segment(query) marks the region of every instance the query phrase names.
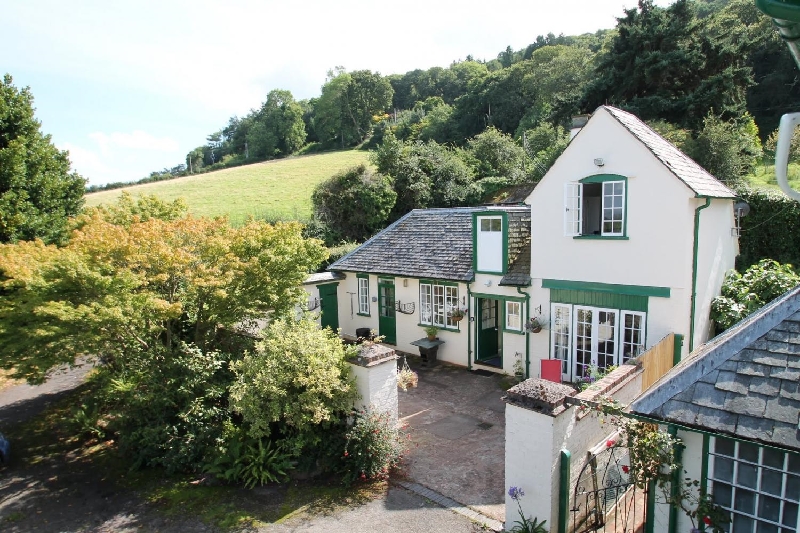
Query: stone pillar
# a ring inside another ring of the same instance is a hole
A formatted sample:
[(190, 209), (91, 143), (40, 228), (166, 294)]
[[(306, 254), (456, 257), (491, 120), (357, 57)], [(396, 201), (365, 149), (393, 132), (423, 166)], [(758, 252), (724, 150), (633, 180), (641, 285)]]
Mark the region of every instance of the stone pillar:
[(513, 486), (522, 489), (525, 495), (519, 500), (526, 518), (546, 520), (549, 531), (557, 531), (560, 451), (559, 435), (561, 431), (555, 420), (560, 416), (569, 417), (564, 399), (576, 393), (574, 388), (538, 378), (531, 378), (509, 389), (504, 399), (506, 403), (505, 472), (506, 494), (506, 529), (510, 529), (520, 517), (517, 502), (509, 498), (508, 489)]
[(384, 345), (372, 344), (362, 348), (357, 358), (350, 362), (351, 372), (355, 379), (360, 398), (356, 403), (355, 407), (369, 411), (374, 410), (388, 412), (394, 421), (398, 419), (397, 362), (397, 356), (394, 350)]

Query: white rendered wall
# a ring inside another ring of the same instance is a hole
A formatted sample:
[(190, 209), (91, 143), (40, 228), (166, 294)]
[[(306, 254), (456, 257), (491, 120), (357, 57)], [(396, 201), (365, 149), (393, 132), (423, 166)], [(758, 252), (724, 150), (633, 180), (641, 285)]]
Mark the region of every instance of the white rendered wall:
[(374, 410), (388, 412), (393, 419), (397, 421), (398, 415), (397, 366), (396, 359), (392, 358), (375, 365), (366, 367), (355, 364), (350, 364), (351, 373), (355, 379), (360, 398), (355, 407), (367, 410)]

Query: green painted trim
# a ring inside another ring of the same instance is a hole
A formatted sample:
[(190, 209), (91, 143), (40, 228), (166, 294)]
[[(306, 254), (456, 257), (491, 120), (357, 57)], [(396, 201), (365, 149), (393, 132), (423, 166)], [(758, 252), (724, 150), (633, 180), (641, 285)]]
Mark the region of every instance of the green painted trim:
[[(703, 436), (701, 464), (700, 492), (707, 493), (708, 489), (708, 475), (709, 463), (710, 441), (709, 435), (705, 434)], [(701, 532), (705, 532), (705, 524), (702, 519), (698, 521), (699, 528)]]
[(461, 331), (460, 328), (447, 327), (443, 326), (438, 326), (433, 324), (429, 324), (419, 323), (416, 325), (422, 328), (430, 327), (432, 326), (438, 328), (438, 330), (443, 331), (448, 331), (458, 333)]
[(317, 288), (326, 287), (337, 287), (339, 284), (339, 282), (333, 282), (329, 283), (319, 284), (318, 283)]
[[(476, 212), (472, 214), (472, 242), (473, 246), (472, 259), (472, 265), (474, 273), (487, 274), (505, 275), (508, 268), (508, 213), (501, 211), (485, 211), (483, 212)], [(477, 264), (478, 247), (477, 243), (478, 225), (478, 219), (482, 217), (502, 218), (502, 246), (503, 250), (501, 263), (502, 267), (501, 271), (483, 271), (478, 269)]]
[(646, 514), (645, 530), (644, 533), (655, 533), (654, 529), (655, 519), (654, 512), (655, 514), (655, 506), (656, 500), (655, 496), (656, 490), (656, 485), (654, 480), (650, 480), (647, 485)]
[(379, 283), (382, 282), (390, 282), (394, 285), (395, 276), (393, 275), (377, 275)]
[(558, 510), (558, 533), (566, 533), (567, 529), (569, 509), (569, 490), (571, 463), (571, 454), (567, 449), (562, 449), (560, 453), (560, 472), (559, 487)]
[(674, 337), (673, 363), (673, 366), (677, 365), (681, 359), (681, 354), (682, 350), (681, 349), (683, 344), (684, 336), (681, 334), (675, 334)]
[(670, 287), (625, 285), (565, 280), (547, 279), (542, 279), (542, 288), (603, 292), (622, 295), (641, 296), (670, 298)]
[(699, 233), (700, 211), (710, 206), (711, 198), (706, 195), (704, 205), (699, 206), (695, 209), (694, 220), (693, 260), (692, 267), (691, 305), (690, 320), (689, 354), (693, 351), (694, 345), (695, 322), (697, 289), (697, 271), (699, 247)]
[(371, 317), (371, 314), (367, 314), (358, 312), (355, 314), (358, 316), (367, 317)]
[(612, 181), (623, 181), (627, 183), (627, 177), (622, 175), (614, 174), (595, 174), (579, 180), (580, 183), (602, 183)]
[(471, 307), (472, 301), (471, 284), (467, 282), (467, 298), (468, 314), (466, 318), (467, 322), (467, 329), (468, 349), (467, 358), (468, 356), (467, 365), (467, 369), (472, 371), (472, 324), (473, 310)]
[[(670, 485), (671, 496), (674, 502), (680, 489), (681, 479), (681, 475), (683, 471), (682, 458), (683, 446), (679, 444), (675, 444), (674, 451), (675, 463), (677, 467), (673, 473)], [(671, 504), (669, 512), (669, 522), (668, 533), (677, 533), (678, 511), (678, 507)], [(671, 436), (676, 437), (678, 430), (677, 426), (670, 424), (668, 426), (668, 432)]]
[(369, 279), (370, 274), (368, 273), (357, 273), (356, 276), (358, 278), (365, 278)]
[[(410, 279), (414, 280), (431, 279), (427, 276), (423, 277), (419, 276), (409, 275), (402, 273), (389, 273), (391, 274), (372, 272), (364, 273), (378, 277), (376, 278), (393, 279)], [(453, 280), (441, 278), (444, 281), (456, 284), (465, 284), (470, 283), (475, 280)], [(358, 274), (356, 271), (348, 270), (338, 270), (337, 272), (351, 273)]]
[(572, 237), (573, 239), (580, 240), (630, 240), (628, 236), (625, 235), (621, 236), (614, 236), (592, 235), (577, 235)]
[(441, 285), (446, 286), (458, 286), (459, 284), (458, 282), (439, 280), (428, 278), (419, 278), (419, 284)]
[[(530, 377), (530, 333), (523, 325), (524, 333), (526, 335), (525, 346), (526, 350), (525, 357), (525, 375), (526, 379)], [(525, 315), (526, 319), (530, 319), (530, 294), (523, 292), (520, 287), (517, 287), (517, 292), (525, 296)]]
[[(503, 303), (503, 318), (502, 331), (505, 333), (521, 335), (525, 334), (525, 310), (523, 306), (525, 300), (521, 298), (506, 297), (502, 299)], [(521, 328), (520, 330), (510, 329), (506, 328), (507, 304), (509, 302), (515, 302), (520, 304), (520, 320)]]

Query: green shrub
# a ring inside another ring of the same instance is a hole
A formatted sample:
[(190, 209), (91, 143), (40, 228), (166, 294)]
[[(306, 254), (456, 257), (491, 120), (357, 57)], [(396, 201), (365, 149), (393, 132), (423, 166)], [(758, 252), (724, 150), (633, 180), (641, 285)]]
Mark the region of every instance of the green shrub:
[(741, 219), (741, 235), (739, 240), (740, 254), (737, 259), (737, 268), (740, 272), (765, 258), (769, 258), (781, 263), (800, 265), (800, 232), (796, 230), (800, 225), (800, 203), (790, 199), (778, 191), (745, 187), (738, 187), (736, 193), (750, 205), (750, 213)]
[(357, 480), (384, 479), (388, 477), (389, 473), (399, 465), (405, 451), (405, 438), (397, 427), (396, 422), (385, 412), (370, 412), (358, 411), (355, 415), (355, 423), (351, 429), (346, 435), (346, 443), (343, 455), (343, 483), (350, 484)]
[(711, 317), (721, 330), (727, 329), (800, 283), (800, 278), (789, 264), (781, 264), (771, 259), (765, 259), (747, 269), (743, 275), (733, 270), (728, 273), (722, 287), (721, 295), (712, 301), (711, 310)]
[(268, 440), (247, 438), (245, 434), (237, 431), (235, 435), (228, 439), (227, 445), (220, 449), (221, 453), (210, 463), (204, 467), (204, 471), (220, 479), (230, 483), (241, 482), (248, 488), (263, 485), (270, 482), (282, 482), (288, 479), (287, 473), (294, 465), (289, 454), (285, 453), (280, 446)]

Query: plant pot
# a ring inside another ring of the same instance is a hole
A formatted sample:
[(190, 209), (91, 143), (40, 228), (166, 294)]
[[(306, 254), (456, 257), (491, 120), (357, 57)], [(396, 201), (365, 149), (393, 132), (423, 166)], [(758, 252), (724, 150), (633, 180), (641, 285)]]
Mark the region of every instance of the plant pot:
[(461, 321), (463, 318), (463, 316), (455, 316), (450, 318), (452, 319), (451, 320), (456, 323)]
[(437, 338), (436, 335), (427, 335), (427, 339), (430, 341), (434, 341), (438, 339)]
[(541, 332), (542, 328), (541, 326), (537, 326), (531, 329), (532, 334), (533, 333), (537, 333)]

